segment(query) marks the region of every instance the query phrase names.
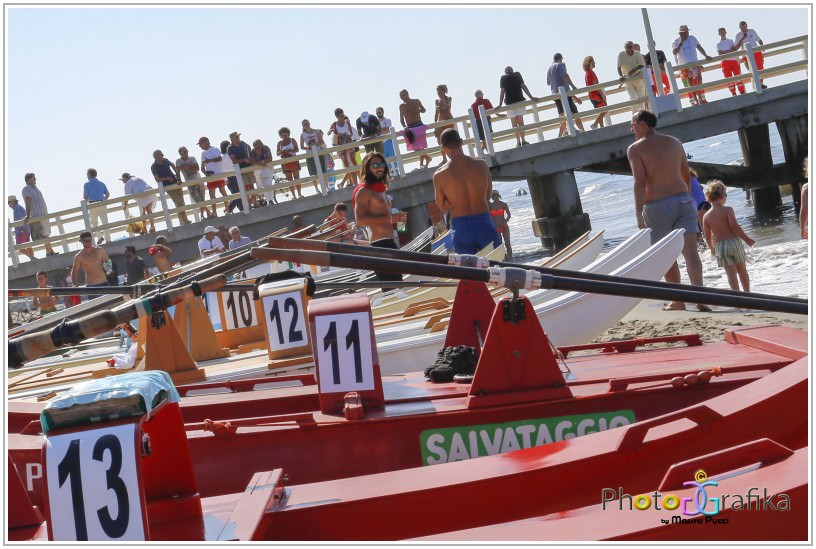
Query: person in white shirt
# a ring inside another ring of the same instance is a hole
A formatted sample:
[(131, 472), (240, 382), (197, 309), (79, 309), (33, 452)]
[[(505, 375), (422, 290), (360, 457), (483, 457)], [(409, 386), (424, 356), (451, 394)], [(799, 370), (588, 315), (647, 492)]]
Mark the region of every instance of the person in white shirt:
[[(212, 145), (207, 137), (201, 137), (197, 143), (202, 150), (200, 166), (202, 171), (208, 176), (223, 173), (222, 163), (223, 159), (222, 154), (219, 148)], [(207, 182), (208, 195), (210, 200), (214, 199), (216, 189), (220, 189), (221, 195), (225, 197), (229, 194), (225, 190), (226, 179), (217, 179), (212, 181)], [(215, 203), (212, 210), (213, 217), (217, 216)], [(224, 203), (225, 212), (229, 203), (228, 201)]]
[(218, 229), (213, 226), (207, 226), (204, 230), (204, 235), (198, 242), (198, 248), (202, 258), (208, 257), (214, 254), (218, 254), (225, 251), (224, 245), (220, 238), (217, 237)]
[[(686, 25), (681, 25), (679, 29), (679, 36), (673, 43), (673, 52), (679, 64), (682, 65), (697, 62), (697, 51), (700, 51), (706, 59), (711, 59), (700, 44), (696, 37), (689, 34), (690, 28)], [(681, 75), (683, 79), (687, 80), (690, 86), (697, 86), (702, 84), (702, 70), (700, 66), (681, 69)], [(704, 90), (700, 89), (691, 92), (691, 104), (694, 105), (707, 102), (704, 94)]]
[(231, 239), (228, 244), (230, 250), (235, 248), (249, 244), (251, 241), (250, 237), (242, 236), (240, 230), (237, 226), (232, 226), (229, 230), (230, 235)]
[[(717, 50), (719, 55), (723, 55), (737, 50), (734, 40), (727, 38), (727, 33), (725, 28), (722, 27), (718, 29), (720, 40), (717, 45)], [(725, 77), (737, 76), (741, 74), (738, 60), (735, 57), (722, 60), (721, 64), (721, 68)], [(745, 93), (745, 87), (743, 81), (737, 82), (729, 82), (728, 87), (732, 96), (736, 96), (737, 86), (741, 95)]]
[[(399, 176), (398, 165), (395, 159), (395, 154), (393, 142), (390, 139), (383, 142), (383, 151), (389, 166), (389, 172), (392, 178)], [(375, 112), (380, 124), (380, 134), (383, 135), (390, 134), (392, 126), (391, 119), (385, 117), (383, 107), (377, 107)]]
[[(736, 48), (744, 48), (746, 45), (755, 48), (764, 44), (762, 40), (754, 29), (749, 29), (746, 21), (741, 21), (739, 24), (740, 31), (735, 36)], [(754, 51), (754, 59), (758, 71), (764, 70), (764, 59), (763, 52), (759, 51)], [(768, 87), (764, 85), (762, 77), (760, 78), (760, 83), (763, 90)], [(749, 67), (747, 57), (743, 57), (743, 62)]]

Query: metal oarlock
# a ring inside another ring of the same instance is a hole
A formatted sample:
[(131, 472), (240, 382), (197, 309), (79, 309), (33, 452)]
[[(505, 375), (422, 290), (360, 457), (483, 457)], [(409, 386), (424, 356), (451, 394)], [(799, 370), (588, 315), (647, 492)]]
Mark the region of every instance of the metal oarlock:
[(518, 268), (501, 268), (493, 267), (488, 269), (489, 277), (488, 284), (497, 287), (502, 287), (512, 290), (516, 296), (519, 289), (534, 290), (542, 287), (542, 276), (540, 272)]

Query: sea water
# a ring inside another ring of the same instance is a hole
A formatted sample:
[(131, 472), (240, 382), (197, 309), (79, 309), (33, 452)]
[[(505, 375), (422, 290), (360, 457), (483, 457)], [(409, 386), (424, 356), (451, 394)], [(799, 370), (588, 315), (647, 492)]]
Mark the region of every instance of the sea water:
[[(808, 298), (808, 275), (810, 264), (807, 240), (801, 239), (798, 220), (788, 187), (783, 187), (782, 206), (770, 214), (757, 215), (742, 189), (730, 187), (726, 204), (734, 209), (738, 222), (756, 243), (749, 252), (748, 267), (752, 291), (777, 295)], [(633, 179), (629, 176), (576, 172), (576, 178), (583, 209), (590, 217), (593, 230), (604, 230), (604, 251), (608, 251), (637, 230), (634, 210)], [(540, 238), (533, 234), (532, 225), (535, 215), (526, 180), (511, 182), (493, 182), (509, 206), (512, 217), (509, 222), (515, 262), (527, 262), (548, 255), (543, 249)], [(685, 144), (685, 149), (693, 161), (736, 165), (741, 163), (742, 157), (737, 133), (730, 133)], [(729, 288), (725, 273), (707, 249), (699, 251), (703, 265), (704, 284), (711, 287)], [(781, 142), (777, 132), (772, 128), (770, 134), (774, 164), (784, 162)], [(684, 262), (680, 256), (682, 282), (688, 283)]]

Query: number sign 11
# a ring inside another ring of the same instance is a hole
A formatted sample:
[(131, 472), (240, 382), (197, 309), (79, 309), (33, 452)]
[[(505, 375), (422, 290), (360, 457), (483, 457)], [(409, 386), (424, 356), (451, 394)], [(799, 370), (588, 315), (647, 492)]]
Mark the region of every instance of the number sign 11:
[(67, 541), (145, 540), (146, 536), (142, 513), (143, 505), (137, 470), (136, 431), (137, 425), (133, 423), (45, 437), (47, 485), (51, 532), (54, 540)]
[(315, 361), (318, 369), (320, 392), (327, 393), (371, 390), (375, 389), (371, 334), (371, 313), (361, 312), (332, 315), (318, 315), (314, 317), (315, 329), (314, 339)]

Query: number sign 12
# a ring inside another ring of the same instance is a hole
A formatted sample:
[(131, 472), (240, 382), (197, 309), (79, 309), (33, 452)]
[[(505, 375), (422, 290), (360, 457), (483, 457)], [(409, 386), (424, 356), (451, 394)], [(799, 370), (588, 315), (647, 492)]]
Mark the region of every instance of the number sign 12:
[(305, 346), (308, 342), (308, 335), (301, 292), (295, 291), (267, 295), (262, 298), (267, 326), (267, 334), (270, 351), (281, 350)]
[(54, 540), (67, 541), (146, 540), (142, 512), (142, 504), (136, 462), (135, 423), (45, 437), (48, 494), (52, 535)]
[(314, 341), (315, 359), (318, 368), (320, 389), (321, 393), (343, 392), (371, 390), (375, 389), (373, 361), (371, 349), (371, 316), (365, 312), (356, 312), (336, 315), (319, 315), (314, 317), (315, 327)]

